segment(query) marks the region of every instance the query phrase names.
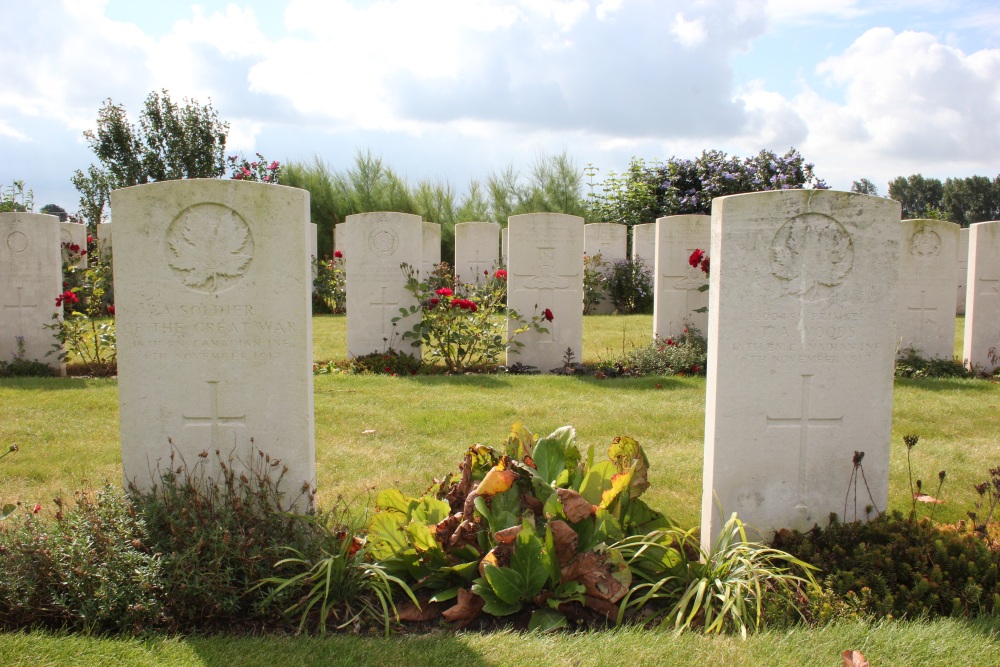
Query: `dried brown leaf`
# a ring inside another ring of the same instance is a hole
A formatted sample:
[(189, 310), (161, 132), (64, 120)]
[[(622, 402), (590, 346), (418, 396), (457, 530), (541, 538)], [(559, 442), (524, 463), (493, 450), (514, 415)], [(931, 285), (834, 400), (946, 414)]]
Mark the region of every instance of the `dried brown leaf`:
[(443, 611), (442, 616), (446, 621), (456, 623), (456, 629), (460, 629), (466, 627), (479, 616), (485, 604), (485, 600), (477, 595), (466, 589), (458, 589), (457, 603), (453, 606)]
[(563, 507), (569, 522), (576, 523), (592, 515), (595, 510), (595, 506), (593, 505), (577, 492), (571, 489), (565, 489), (559, 488), (556, 492)]
[(400, 622), (423, 622), (432, 620), (442, 615), (442, 604), (425, 600), (421, 600), (421, 605), (419, 609), (411, 600), (407, 599), (397, 604), (397, 611)]
[(566, 522), (559, 520), (555, 520), (548, 523), (553, 535), (553, 541), (558, 562), (561, 568), (571, 561), (576, 554), (579, 543), (579, 536)]
[(844, 650), (841, 655), (844, 667), (869, 667), (869, 662), (859, 650)]

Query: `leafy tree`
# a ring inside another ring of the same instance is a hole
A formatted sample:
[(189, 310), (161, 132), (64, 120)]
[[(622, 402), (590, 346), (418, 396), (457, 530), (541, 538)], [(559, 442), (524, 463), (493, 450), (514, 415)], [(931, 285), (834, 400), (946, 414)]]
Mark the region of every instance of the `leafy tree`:
[(746, 192), (810, 187), (820, 189), (828, 186), (814, 174), (814, 165), (806, 162), (793, 147), (783, 157), (767, 149), (752, 157), (740, 158), (715, 150), (704, 151), (695, 159), (670, 158), (666, 163), (648, 163), (634, 157), (625, 173), (620, 175), (612, 171), (596, 191), (592, 182), (588, 205), (588, 218), (594, 221), (615, 222), (632, 225), (654, 222), (658, 217), (683, 214), (706, 214), (711, 212), (711, 202), (715, 197)]
[(0, 187), (0, 212), (32, 212), (33, 208), (33, 193), (30, 189), (25, 192), (23, 180), (14, 180), (12, 186), (8, 187)]
[(859, 180), (853, 181), (851, 188), (851, 192), (875, 196), (878, 196), (878, 189), (872, 181), (866, 178), (862, 178)]
[(229, 124), (220, 120), (210, 101), (206, 106), (185, 98), (182, 107), (174, 102), (164, 89), (160, 94), (154, 91), (147, 97), (137, 125), (130, 122), (124, 106), (107, 99), (99, 111), (96, 130), (88, 130), (83, 133), (101, 166), (91, 166), (86, 174), (78, 169), (71, 181), (81, 194), (80, 205), (82, 216), (90, 226), (100, 221), (112, 189), (165, 180), (188, 178), (217, 178), (225, 173), (225, 145)]
[(920, 174), (914, 174), (905, 178), (901, 176), (894, 179), (889, 183), (889, 197), (900, 202), (902, 207), (902, 219), (910, 219), (929, 217), (927, 213), (942, 209), (943, 185), (939, 179), (925, 178)]
[(40, 213), (54, 215), (59, 218), (60, 222), (64, 222), (68, 220), (69, 216), (65, 209), (55, 204), (47, 204), (40, 209)]
[(967, 227), (973, 223), (1000, 219), (1000, 175), (992, 180), (984, 176), (974, 176), (966, 178), (948, 178), (944, 183), (941, 201), (941, 207), (947, 219)]

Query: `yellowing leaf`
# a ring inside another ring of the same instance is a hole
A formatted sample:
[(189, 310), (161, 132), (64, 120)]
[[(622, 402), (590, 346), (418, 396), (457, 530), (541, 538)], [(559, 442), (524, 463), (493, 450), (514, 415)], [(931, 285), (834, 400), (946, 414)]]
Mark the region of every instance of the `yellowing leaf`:
[(913, 496), (916, 501), (925, 503), (934, 504), (943, 504), (944, 501), (922, 493), (917, 493)]
[(494, 466), (486, 475), (477, 488), (476, 493), (480, 496), (491, 496), (506, 491), (512, 487), (518, 475), (513, 470), (505, 469), (500, 469), (499, 466)]
[(601, 501), (599, 506), (606, 509), (617, 499), (624, 489), (628, 487), (632, 478), (632, 474), (630, 470), (629, 472), (621, 473), (613, 475), (611, 479), (611, 487), (603, 492), (601, 496)]

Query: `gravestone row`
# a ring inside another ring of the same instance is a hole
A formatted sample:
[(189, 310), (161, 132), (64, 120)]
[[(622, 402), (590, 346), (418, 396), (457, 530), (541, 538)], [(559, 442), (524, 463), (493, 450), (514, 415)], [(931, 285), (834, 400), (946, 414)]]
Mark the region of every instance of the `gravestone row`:
[[(702, 515), (702, 538), (710, 543), (731, 511), (762, 533), (782, 527), (806, 528), (843, 509), (858, 449), (863, 449), (868, 496), (851, 501), (886, 508), (893, 373), (898, 321), (933, 323), (934, 313), (950, 311), (957, 257), (955, 228), (932, 221), (900, 221), (897, 202), (858, 194), (823, 191), (781, 191), (717, 198), (710, 221), (701, 216), (670, 217), (656, 222), (656, 277), (690, 315), (690, 296), (700, 295), (707, 276), (688, 261), (692, 249), (708, 249), (712, 261), (706, 330), (709, 343)], [(124, 477), (147, 489), (173, 451), (190, 465), (211, 449), (249, 461), (259, 448), (287, 465), (284, 487), (302, 510), (315, 483), (311, 351), (309, 194), (292, 188), (239, 181), (189, 180), (138, 186), (113, 192), (121, 434)], [(549, 310), (548, 332), (525, 336), (521, 354), (507, 358), (545, 370), (559, 365), (566, 349), (581, 357), (584, 220), (557, 213), (511, 216), (508, 227), (508, 304), (525, 316)], [(417, 216), (393, 213), (351, 215), (339, 229), (348, 267), (348, 349), (352, 356), (380, 350), (394, 334), (391, 319), (414, 298), (402, 286), (400, 263), (424, 268), (424, 240), (435, 233)], [(41, 278), (58, 264), (58, 228), (52, 216), (0, 216), (0, 265), (5, 326), (59, 292)], [(979, 223), (970, 229), (966, 345), (972, 361), (994, 354), (1000, 333), (1000, 234), (996, 223)], [(920, 343), (939, 343), (933, 334)]]

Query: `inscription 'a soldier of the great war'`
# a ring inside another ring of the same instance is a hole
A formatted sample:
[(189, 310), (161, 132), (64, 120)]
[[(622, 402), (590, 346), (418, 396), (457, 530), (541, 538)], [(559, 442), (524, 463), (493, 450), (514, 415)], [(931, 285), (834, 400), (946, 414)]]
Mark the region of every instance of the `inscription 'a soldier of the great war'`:
[(254, 243), (249, 227), (243, 218), (235, 211), (225, 206), (212, 203), (193, 205), (180, 213), (169, 225), (166, 236), (168, 244), (168, 264), (184, 285), (196, 292), (212, 294), (224, 291), (238, 284), (246, 273), (253, 258)]

